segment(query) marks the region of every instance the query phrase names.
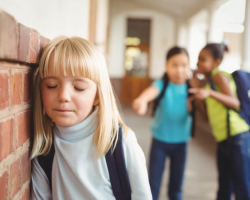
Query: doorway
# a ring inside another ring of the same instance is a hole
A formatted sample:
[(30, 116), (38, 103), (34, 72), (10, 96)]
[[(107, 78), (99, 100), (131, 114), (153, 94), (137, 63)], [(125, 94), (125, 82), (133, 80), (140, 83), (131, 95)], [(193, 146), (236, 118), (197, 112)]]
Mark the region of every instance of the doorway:
[(127, 21), (127, 35), (125, 39), (125, 53), (124, 58), (125, 56), (124, 62), (125, 76), (122, 82), (122, 93), (121, 104), (131, 104), (134, 99), (147, 87), (151, 84), (152, 80), (149, 77), (150, 50), (150, 33), (151, 19), (138, 19), (128, 18)]

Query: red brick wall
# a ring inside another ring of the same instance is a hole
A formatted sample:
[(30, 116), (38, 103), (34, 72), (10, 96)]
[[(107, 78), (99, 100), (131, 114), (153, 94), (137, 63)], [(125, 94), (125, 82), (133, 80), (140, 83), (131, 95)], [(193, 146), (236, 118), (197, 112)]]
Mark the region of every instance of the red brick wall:
[(0, 199), (2, 200), (11, 199), (28, 200), (30, 195), (30, 172), (31, 166), (29, 158), (29, 153), (31, 129), (31, 123), (32, 113), (31, 102), (33, 75), (38, 63), (39, 54), (44, 46), (49, 40), (43, 37), (35, 30), (18, 23), (12, 16), (0, 10)]

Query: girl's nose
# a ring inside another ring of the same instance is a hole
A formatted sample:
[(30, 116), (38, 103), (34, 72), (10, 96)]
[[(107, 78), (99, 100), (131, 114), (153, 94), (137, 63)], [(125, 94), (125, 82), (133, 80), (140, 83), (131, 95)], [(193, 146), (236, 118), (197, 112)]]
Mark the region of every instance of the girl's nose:
[(180, 67), (178, 67), (177, 72), (178, 70), (178, 74), (180, 74), (185, 73), (185, 72), (184, 68)]
[(69, 102), (71, 98), (70, 97), (69, 89), (68, 91), (67, 88), (64, 86), (63, 86), (59, 89), (58, 94), (58, 101), (64, 103), (65, 102)]

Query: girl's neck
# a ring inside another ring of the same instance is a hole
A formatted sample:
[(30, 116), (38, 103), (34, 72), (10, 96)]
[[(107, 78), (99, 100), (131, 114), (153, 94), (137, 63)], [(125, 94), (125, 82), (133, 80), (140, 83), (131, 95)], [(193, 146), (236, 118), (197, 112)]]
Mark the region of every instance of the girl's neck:
[(96, 106), (94, 111), (85, 119), (79, 123), (72, 126), (66, 127), (61, 126), (57, 125), (55, 126), (56, 132), (60, 137), (66, 140), (79, 140), (84, 138), (88, 136), (93, 133), (96, 129), (99, 123), (99, 119), (98, 114), (99, 108), (100, 107)]
[(208, 73), (204, 74), (207, 80), (210, 80), (212, 75), (212, 72), (219, 67), (215, 67), (212, 69), (213, 70)]
[(180, 83), (176, 83), (170, 80), (169, 82), (173, 84), (174, 85), (182, 85), (186, 83), (187, 82)]

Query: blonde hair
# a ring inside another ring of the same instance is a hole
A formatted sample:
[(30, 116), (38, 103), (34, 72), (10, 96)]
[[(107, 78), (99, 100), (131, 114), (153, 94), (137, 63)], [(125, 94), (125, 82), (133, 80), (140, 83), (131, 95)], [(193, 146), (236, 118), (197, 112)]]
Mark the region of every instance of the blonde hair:
[(119, 113), (113, 91), (110, 81), (104, 57), (98, 51), (94, 45), (87, 40), (77, 37), (68, 38), (68, 37), (61, 36), (56, 38), (48, 43), (45, 47), (42, 54), (39, 64), (38, 72), (36, 76), (34, 96), (34, 130), (33, 143), (31, 155), (31, 159), (39, 155), (46, 155), (50, 150), (52, 145), (53, 139), (52, 126), (51, 128), (52, 120), (47, 115), (43, 115), (43, 108), (40, 88), (41, 80), (47, 76), (48, 76), (49, 60), (53, 54), (54, 58), (54, 64), (52, 69), (53, 73), (65, 76), (69, 75), (76, 76), (82, 76), (93, 80), (97, 86), (97, 93), (99, 100), (99, 109), (98, 114), (100, 122), (94, 134), (94, 143), (97, 147), (97, 156), (105, 155), (112, 146), (113, 142), (117, 142), (117, 136), (119, 128), (119, 123), (123, 126), (124, 132), (126, 135), (128, 128), (122, 120)]

